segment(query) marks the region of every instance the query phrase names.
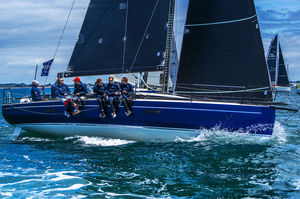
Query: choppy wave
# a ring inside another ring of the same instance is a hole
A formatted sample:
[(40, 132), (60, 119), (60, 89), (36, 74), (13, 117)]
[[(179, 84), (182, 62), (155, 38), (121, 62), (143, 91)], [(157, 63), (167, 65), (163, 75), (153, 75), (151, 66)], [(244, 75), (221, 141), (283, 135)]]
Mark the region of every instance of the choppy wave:
[[(135, 142), (124, 140), (95, 137), (76, 136), (61, 138), (20, 137), (17, 139), (8, 137), (14, 130), (0, 117), (0, 198), (25, 198), (29, 199), (44, 198), (299, 198), (300, 192), (300, 151), (299, 147), (300, 139), (300, 114), (297, 114), (285, 123), (276, 122), (272, 136), (252, 135), (245, 133), (224, 131), (217, 128), (209, 130), (201, 130), (195, 137), (188, 139), (177, 138), (175, 142), (165, 143), (154, 142), (154, 143)], [(276, 121), (284, 121), (291, 114), (284, 112), (278, 112)], [(300, 96), (291, 96), (296, 100), (300, 102)]]

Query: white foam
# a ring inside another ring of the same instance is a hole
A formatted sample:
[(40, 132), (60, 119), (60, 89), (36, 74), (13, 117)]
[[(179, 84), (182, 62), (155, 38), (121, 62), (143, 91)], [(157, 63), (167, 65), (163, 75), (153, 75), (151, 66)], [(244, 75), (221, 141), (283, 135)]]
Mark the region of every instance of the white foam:
[(30, 160), (29, 156), (25, 155), (23, 155), (24, 158), (28, 160)]
[(53, 141), (53, 140), (45, 138), (30, 137), (21, 137), (23, 138), (19, 139), (19, 141), (23, 141), (38, 142), (48, 142)]
[[(28, 179), (10, 183), (2, 184), (0, 184), (0, 188), (2, 187), (9, 186), (13, 185), (26, 183), (31, 182), (48, 181), (53, 182), (65, 180), (76, 179), (81, 179), (77, 176), (67, 175), (73, 173), (79, 173), (76, 171), (64, 171), (60, 172), (48, 173), (48, 169), (45, 174), (29, 175), (23, 175), (21, 176), (32, 177), (32, 179)], [(17, 175), (10, 173), (0, 173), (0, 177), (5, 176), (20, 176), (22, 175)], [(53, 176), (55, 178), (50, 178)], [(38, 179), (36, 178), (39, 177)]]
[(54, 196), (57, 197), (66, 197), (66, 195), (59, 193), (58, 193)]
[(132, 143), (136, 143), (133, 141), (124, 140), (118, 139), (107, 139), (99, 137), (95, 137), (81, 136), (77, 136), (78, 139), (77, 142), (80, 142), (86, 145), (104, 146), (116, 146), (128, 144)]
[[(45, 175), (48, 176), (57, 176), (56, 178), (52, 178), (47, 181), (59, 181), (73, 179), (79, 179), (79, 177), (69, 175), (65, 175), (65, 173), (68, 173), (66, 172), (58, 172), (54, 173), (49, 173)], [(70, 171), (72, 172), (68, 172), (69, 173), (78, 173), (74, 171)]]
[(1, 192), (0, 194), (3, 196), (12, 197), (12, 193), (10, 192)]
[(0, 171), (0, 177), (11, 176), (15, 176), (13, 177), (18, 176), (20, 175), (18, 174), (8, 173), (4, 173)]
[(279, 122), (275, 122), (274, 126), (274, 130), (272, 135), (272, 139), (276, 140), (281, 143), (287, 142), (287, 135), (284, 128)]
[[(238, 131), (232, 132), (225, 130), (221, 130), (217, 127), (207, 130), (208, 129), (199, 130), (199, 133), (193, 137), (189, 139), (185, 139), (178, 137), (174, 141), (181, 142), (193, 142), (214, 141), (220, 141), (223, 143), (236, 143), (243, 144), (241, 143), (249, 144), (253, 143), (258, 144), (265, 144), (271, 142), (277, 142), (281, 143), (287, 141), (286, 137), (286, 133), (283, 127), (277, 122), (275, 122), (275, 126), (274, 128), (273, 135), (271, 136), (267, 135), (255, 134), (246, 133), (242, 131)], [(253, 128), (261, 128), (265, 129), (270, 127), (260, 126), (256, 126), (258, 127), (250, 127)]]
[(87, 196), (82, 195), (78, 195), (76, 196), (72, 196), (71, 199), (77, 199), (86, 198)]
[(48, 193), (56, 191), (66, 191), (73, 190), (77, 190), (81, 188), (92, 184), (90, 183), (85, 185), (83, 184), (75, 184), (69, 187), (61, 188), (48, 189), (41, 192), (42, 194), (44, 193)]
[(296, 188), (294, 189), (299, 190), (300, 190), (300, 178), (298, 181), (293, 183), (293, 184)]

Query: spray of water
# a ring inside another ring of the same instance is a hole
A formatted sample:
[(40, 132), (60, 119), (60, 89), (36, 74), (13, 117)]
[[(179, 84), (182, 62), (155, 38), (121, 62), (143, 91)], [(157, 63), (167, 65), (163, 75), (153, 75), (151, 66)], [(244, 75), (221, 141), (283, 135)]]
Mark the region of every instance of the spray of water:
[(237, 144), (262, 144), (279, 143), (283, 143), (287, 141), (286, 136), (287, 136), (285, 130), (281, 124), (277, 122), (276, 121), (274, 128), (273, 135), (271, 136), (255, 134), (250, 134), (250, 129), (253, 133), (253, 128), (258, 129), (262, 129), (271, 128), (270, 126), (262, 125), (257, 126), (249, 127), (246, 132), (242, 131), (243, 130), (231, 132), (225, 129), (221, 129), (218, 127), (216, 127), (212, 129), (205, 129), (199, 130), (199, 134), (196, 136), (192, 137), (189, 139), (183, 139), (179, 137), (178, 137), (174, 140), (177, 142), (199, 142), (208, 141), (217, 142), (221, 142), (224, 144), (228, 143)]

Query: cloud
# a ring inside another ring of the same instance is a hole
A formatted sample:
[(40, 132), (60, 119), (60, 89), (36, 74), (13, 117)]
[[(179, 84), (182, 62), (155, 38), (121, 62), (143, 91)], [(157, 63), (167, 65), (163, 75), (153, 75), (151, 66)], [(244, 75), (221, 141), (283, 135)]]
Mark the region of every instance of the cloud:
[[(43, 0), (1, 0), (0, 11), (0, 83), (13, 82), (31, 82), (33, 76), (35, 64), (39, 64), (52, 58), (59, 38), (73, 0), (53, 0), (49, 1)], [(279, 33), (284, 55), (287, 63), (290, 67), (292, 80), (300, 80), (300, 2), (299, 0), (255, 0), (258, 15), (265, 49), (268, 49), (271, 39), (275, 33)], [(55, 61), (49, 77), (49, 82), (53, 82), (56, 77), (56, 72), (65, 70), (77, 39), (78, 34), (90, 0), (76, 0), (74, 8)], [(181, 6), (186, 4), (187, 0), (181, 0)]]
[[(0, 72), (0, 83), (11, 82), (31, 82), (36, 64), (40, 65), (45, 61), (52, 58), (55, 50), (73, 0), (54, 0), (50, 1), (36, 0), (2, 0), (0, 6)], [(53, 67), (54, 71), (61, 71), (65, 70), (67, 65), (77, 38), (89, 1), (87, 0), (81, 0), (76, 2), (69, 22), (56, 58)], [(49, 77), (49, 81), (53, 81), (57, 77), (51, 72), (53, 76)]]
[(267, 52), (272, 38), (273, 38), (276, 33), (279, 33), (279, 40), (281, 44), (282, 49), (286, 64), (289, 65), (290, 73), (290, 80), (300, 80), (300, 16), (300, 0), (279, 0), (275, 1), (271, 0), (256, 0), (255, 2), (261, 29), (261, 33), (263, 38), (265, 51)]

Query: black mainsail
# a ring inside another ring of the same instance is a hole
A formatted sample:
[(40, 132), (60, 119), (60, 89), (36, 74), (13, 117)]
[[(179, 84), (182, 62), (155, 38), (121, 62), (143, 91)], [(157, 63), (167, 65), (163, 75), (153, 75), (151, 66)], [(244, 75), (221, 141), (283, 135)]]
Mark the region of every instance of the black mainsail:
[(285, 63), (283, 56), (282, 50), (279, 42), (279, 58), (278, 75), (277, 86), (289, 87), (289, 80), (287, 71)]
[(271, 42), (267, 56), (267, 62), (269, 70), (271, 81), (273, 85), (276, 84), (277, 84), (277, 72), (278, 60), (277, 62), (278, 55), (277, 57), (278, 51), (278, 34), (276, 34), (274, 38)]
[[(202, 97), (206, 97), (210, 99), (239, 100), (246, 102), (272, 102), (272, 96), (268, 71), (267, 67), (255, 8), (253, 0), (200, 0), (190, 0), (189, 3), (182, 47), (176, 87), (176, 93), (181, 94), (186, 94), (190, 93)], [(205, 91), (211, 91), (209, 94)]]
[(81, 29), (78, 41), (75, 47), (66, 72), (65, 77), (76, 76), (82, 76), (102, 74), (115, 74), (127, 72), (141, 72), (162, 70), (162, 66), (164, 59), (164, 54), (166, 46), (167, 27), (169, 11), (170, 1), (165, 0), (91, 0), (89, 6), (83, 25)]

